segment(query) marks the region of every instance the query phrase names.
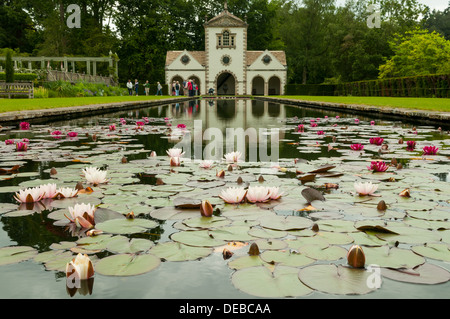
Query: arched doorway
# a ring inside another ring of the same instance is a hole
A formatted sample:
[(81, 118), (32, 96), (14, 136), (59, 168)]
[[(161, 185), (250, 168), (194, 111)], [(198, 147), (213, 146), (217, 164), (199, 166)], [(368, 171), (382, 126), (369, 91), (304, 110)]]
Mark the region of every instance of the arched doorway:
[(268, 85), (269, 89), (268, 93), (270, 94), (268, 95), (280, 95), (281, 93), (281, 83), (280, 79), (276, 76), (272, 76), (269, 80)]
[(254, 95), (264, 95), (264, 79), (260, 76), (256, 76), (252, 81), (252, 90), (251, 94)]
[(184, 95), (183, 81), (184, 81), (182, 77), (180, 76), (174, 76), (170, 82), (169, 87), (169, 91), (170, 95), (172, 91), (172, 86), (174, 82), (178, 82), (180, 87), (179, 95), (181, 96)]
[(232, 74), (228, 72), (224, 72), (217, 77), (216, 84), (216, 89), (217, 95), (235, 95), (236, 93), (236, 80), (233, 74)]
[(201, 95), (201, 83), (199, 77), (195, 76), (190, 76), (189, 79), (193, 80), (193, 82), (197, 85), (198, 89), (197, 93), (195, 94), (200, 95)]

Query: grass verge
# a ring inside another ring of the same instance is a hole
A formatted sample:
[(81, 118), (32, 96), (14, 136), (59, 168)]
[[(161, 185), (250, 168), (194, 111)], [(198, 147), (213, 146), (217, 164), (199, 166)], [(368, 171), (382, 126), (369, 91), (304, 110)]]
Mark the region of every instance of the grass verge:
[(79, 106), (99, 104), (117, 103), (139, 101), (147, 101), (176, 98), (172, 96), (107, 96), (105, 97), (88, 97), (54, 98), (32, 99), (0, 99), (0, 113), (15, 111), (35, 110), (44, 109)]
[(279, 98), (309, 101), (328, 102), (332, 103), (353, 104), (357, 104), (382, 107), (389, 107), (410, 109), (425, 110), (443, 112), (450, 112), (450, 99), (446, 98), (414, 98), (392, 97), (365, 97), (343, 96), (278, 96)]

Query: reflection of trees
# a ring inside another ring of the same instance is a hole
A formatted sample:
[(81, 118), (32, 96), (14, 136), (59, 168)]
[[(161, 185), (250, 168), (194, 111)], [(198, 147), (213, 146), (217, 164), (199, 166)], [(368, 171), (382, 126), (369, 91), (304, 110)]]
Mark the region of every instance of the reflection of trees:
[(31, 215), (18, 217), (5, 217), (1, 218), (3, 228), (11, 240), (17, 242), (17, 245), (22, 246), (30, 246), (41, 252), (49, 250), (50, 245), (56, 242), (60, 242), (62, 240), (70, 241), (70, 237), (63, 227), (55, 226), (53, 224), (54, 220), (49, 220), (44, 217), (44, 212), (43, 214), (36, 213)]

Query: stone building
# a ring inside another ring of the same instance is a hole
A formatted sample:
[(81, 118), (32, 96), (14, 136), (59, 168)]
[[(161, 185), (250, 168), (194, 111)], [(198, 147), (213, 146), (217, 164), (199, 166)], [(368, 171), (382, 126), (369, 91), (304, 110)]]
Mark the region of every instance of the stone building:
[(284, 89), (287, 79), (287, 67), (285, 51), (247, 51), (247, 32), (248, 24), (229, 12), (225, 3), (224, 10), (217, 16), (205, 22), (205, 51), (167, 51), (165, 70), (166, 83), (170, 85), (174, 81), (181, 83), (186, 80), (193, 79), (200, 88), (200, 94), (207, 94), (210, 88), (214, 89), (214, 93), (220, 95), (284, 95)]

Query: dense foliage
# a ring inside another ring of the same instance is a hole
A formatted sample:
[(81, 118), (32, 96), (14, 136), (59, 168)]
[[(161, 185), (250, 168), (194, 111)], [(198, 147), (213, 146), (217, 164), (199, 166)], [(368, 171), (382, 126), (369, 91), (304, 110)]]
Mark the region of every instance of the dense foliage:
[[(376, 79), (380, 76), (404, 76), (419, 75), (404, 71), (417, 66), (409, 64), (401, 68), (400, 56), (411, 47), (412, 35), (418, 28), (423, 31), (416, 34), (426, 39), (439, 37), (439, 42), (429, 41), (430, 47), (428, 52), (436, 58), (433, 64), (445, 66), (447, 55), (441, 53), (449, 44), (449, 21), (450, 7), (443, 11), (432, 11), (417, 0), (349, 0), (339, 7), (336, 0), (228, 0), (228, 10), (249, 23), (248, 36), (248, 50), (285, 50), (287, 55), (289, 83), (316, 84), (332, 84)], [(164, 83), (165, 58), (167, 50), (204, 50), (204, 22), (223, 11), (224, 0), (79, 0), (81, 28), (68, 28), (67, 21), (72, 13), (66, 9), (74, 1), (68, 0), (0, 0), (0, 48), (13, 48), (16, 55), (49, 56), (107, 56), (112, 52), (119, 56), (119, 77), (122, 83), (129, 78)], [(373, 4), (380, 19), (380, 27), (371, 28), (368, 23), (374, 13), (367, 9)], [(420, 75), (448, 72), (444, 69), (429, 68), (428, 73), (420, 71)], [(103, 74), (109, 73), (106, 69), (97, 71)], [(76, 70), (83, 71), (81, 66)]]

